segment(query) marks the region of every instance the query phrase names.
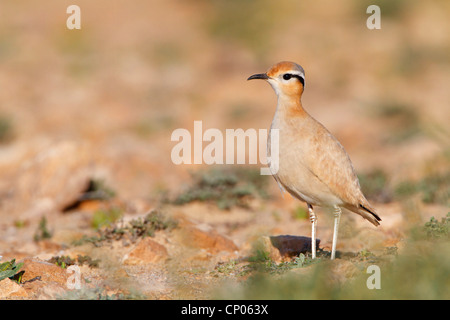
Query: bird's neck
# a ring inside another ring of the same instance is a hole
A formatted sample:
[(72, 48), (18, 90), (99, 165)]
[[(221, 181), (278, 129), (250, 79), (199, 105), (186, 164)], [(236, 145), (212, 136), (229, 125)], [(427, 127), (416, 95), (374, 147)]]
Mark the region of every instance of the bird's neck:
[(307, 117), (308, 115), (304, 108), (303, 108), (301, 100), (301, 96), (292, 96), (278, 95), (277, 111), (275, 112), (280, 113), (284, 116), (289, 117)]

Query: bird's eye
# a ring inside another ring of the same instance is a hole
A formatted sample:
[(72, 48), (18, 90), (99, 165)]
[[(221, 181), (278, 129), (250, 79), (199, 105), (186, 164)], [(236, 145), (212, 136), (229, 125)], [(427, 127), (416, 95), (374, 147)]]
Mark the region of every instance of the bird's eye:
[(287, 80), (291, 79), (292, 75), (290, 74), (284, 74), (283, 77), (284, 80)]

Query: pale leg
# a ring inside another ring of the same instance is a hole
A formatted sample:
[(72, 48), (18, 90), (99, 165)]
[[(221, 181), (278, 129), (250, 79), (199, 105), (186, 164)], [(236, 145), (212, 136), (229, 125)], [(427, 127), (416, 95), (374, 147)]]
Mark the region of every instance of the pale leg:
[(336, 246), (337, 242), (338, 234), (339, 223), (340, 221), (341, 209), (339, 206), (335, 206), (334, 209), (335, 209), (334, 214), (335, 221), (334, 222), (334, 230), (332, 246), (331, 260), (335, 259)]
[(316, 257), (316, 228), (317, 218), (313, 210), (313, 208), (309, 203), (308, 205), (308, 209), (310, 220), (312, 224), (312, 228), (311, 237), (312, 242), (311, 245), (312, 259), (315, 259)]

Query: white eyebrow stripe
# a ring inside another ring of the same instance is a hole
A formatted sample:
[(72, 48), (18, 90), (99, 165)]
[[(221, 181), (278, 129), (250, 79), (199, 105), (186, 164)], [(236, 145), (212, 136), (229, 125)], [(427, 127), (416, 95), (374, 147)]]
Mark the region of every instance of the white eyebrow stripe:
[(290, 73), (294, 75), (297, 75), (303, 78), (304, 80), (305, 78), (304, 73), (302, 73), (298, 71), (290, 71), (286, 73)]

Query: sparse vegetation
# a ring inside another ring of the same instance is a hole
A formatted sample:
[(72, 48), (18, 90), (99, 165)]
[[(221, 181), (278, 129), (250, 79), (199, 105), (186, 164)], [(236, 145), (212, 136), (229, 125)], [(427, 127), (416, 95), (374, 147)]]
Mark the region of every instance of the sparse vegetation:
[[(218, 293), (218, 298), (251, 299), (445, 299), (450, 299), (450, 288), (447, 276), (450, 269), (450, 260), (446, 252), (450, 251), (450, 244), (448, 236), (450, 217), (450, 213), (439, 221), (433, 217), (419, 229), (426, 237), (417, 237), (413, 232), (408, 239), (406, 248), (399, 255), (397, 247), (390, 247), (382, 252), (376, 254), (368, 250), (362, 250), (354, 256), (345, 256), (335, 261), (330, 261), (329, 257), (318, 255), (318, 259), (313, 260), (302, 254), (290, 261), (277, 264), (270, 260), (267, 253), (258, 252), (254, 264), (250, 264), (246, 269), (250, 276), (243, 281), (240, 286), (233, 285)], [(366, 273), (367, 267), (374, 264), (380, 267), (381, 277), (381, 289), (377, 290), (368, 289), (366, 282), (370, 274)], [(305, 268), (303, 272), (290, 272), (297, 268)], [(423, 241), (427, 239), (435, 241)], [(345, 275), (346, 272), (352, 276)]]
[(68, 256), (58, 256), (52, 257), (48, 262), (53, 263), (65, 269), (69, 266), (74, 265), (76, 264), (81, 265), (85, 264), (91, 267), (97, 268), (99, 265), (99, 260), (98, 259), (94, 260), (89, 256), (84, 255), (84, 256), (80, 255), (76, 255), (78, 256), (74, 259), (73, 259)]
[(450, 212), (445, 215), (447, 216), (442, 218), (440, 222), (435, 218), (431, 217), (430, 221), (426, 223), (424, 227), (424, 231), (426, 232), (427, 238), (432, 239), (439, 239), (450, 240), (449, 238), (450, 234)]
[(12, 124), (10, 117), (4, 115), (0, 115), (0, 143), (4, 143), (10, 141), (13, 135)]
[(381, 203), (388, 203), (394, 200), (404, 200), (415, 195), (420, 195), (421, 200), (425, 203), (435, 203), (445, 205), (450, 205), (450, 186), (448, 182), (450, 180), (450, 173), (428, 175), (417, 181), (407, 180), (392, 186), (389, 182), (387, 174), (382, 169), (375, 169), (375, 170), (365, 174), (358, 175), (361, 187), (363, 192), (369, 200)]
[(177, 197), (172, 203), (180, 205), (194, 201), (206, 201), (215, 203), (220, 209), (229, 209), (235, 206), (246, 207), (248, 206), (247, 198), (263, 197), (267, 197), (266, 186), (266, 176), (259, 175), (259, 170), (253, 169), (231, 168), (213, 168), (206, 171), (197, 172), (192, 175), (194, 180), (191, 186)]
[(120, 208), (114, 207), (113, 208), (105, 209), (100, 209), (94, 212), (91, 223), (93, 228), (98, 229), (99, 229), (104, 226), (106, 226), (118, 220), (122, 215), (122, 211)]
[(87, 288), (83, 288), (79, 290), (68, 291), (61, 295), (56, 298), (59, 300), (144, 300), (148, 297), (138, 292), (116, 293), (108, 293), (105, 289), (101, 288), (97, 288), (91, 289)]
[(387, 203), (393, 200), (393, 193), (388, 183), (388, 179), (387, 175), (382, 169), (376, 169), (368, 173), (358, 175), (358, 176), (362, 191), (367, 198), (376, 202)]
[(301, 220), (307, 219), (309, 218), (309, 214), (305, 206), (298, 206), (292, 213), (293, 218)]
[(19, 270), (23, 267), (23, 263), (20, 263), (16, 264), (15, 259), (11, 260), (3, 263), (0, 263), (0, 281), (6, 278), (9, 278), (15, 281), (20, 283), (22, 274), (24, 272)]
[(111, 223), (109, 226), (98, 229), (98, 235), (90, 237), (85, 236), (79, 240), (74, 242), (75, 245), (80, 245), (86, 243), (91, 243), (95, 246), (100, 246), (107, 242), (118, 241), (120, 240), (134, 242), (138, 239), (144, 237), (152, 237), (157, 230), (171, 230), (177, 226), (177, 222), (156, 210), (153, 210), (143, 218), (140, 218), (132, 220), (126, 225), (120, 225), (120, 223)]
[(64, 269), (68, 267), (67, 266), (75, 265), (76, 263), (76, 261), (68, 256), (55, 256), (57, 257), (53, 257), (48, 261), (51, 263), (53, 263)]
[(108, 186), (104, 180), (98, 179), (90, 179), (86, 189), (79, 197), (76, 201), (66, 206), (62, 211), (69, 211), (77, 208), (82, 202), (90, 200), (95, 200), (106, 201), (112, 199), (116, 196), (116, 192), (112, 188)]
[(396, 195), (399, 199), (403, 199), (412, 196), (416, 194), (420, 194), (423, 202), (428, 203), (436, 203), (449, 206), (450, 204), (450, 184), (448, 183), (450, 180), (450, 172), (444, 174), (439, 174), (427, 176), (418, 181), (406, 181), (398, 184), (395, 190)]
[(376, 113), (390, 129), (389, 134), (385, 139), (386, 142), (396, 144), (404, 142), (415, 137), (423, 131), (420, 117), (414, 107), (402, 102), (387, 100), (389, 101), (381, 101), (376, 108)]
[(52, 233), (48, 228), (47, 224), (47, 220), (45, 216), (43, 216), (40, 221), (37, 229), (34, 235), (34, 241), (38, 242), (39, 241), (46, 239), (50, 239), (52, 237)]
[(268, 34), (277, 20), (277, 16), (272, 8), (272, 3), (266, 0), (262, 1), (248, 0), (244, 2), (236, 0), (229, 1), (211, 1), (210, 4), (213, 10), (210, 16), (208, 28), (214, 38), (222, 39), (240, 44), (249, 47), (259, 54), (263, 55), (267, 49), (269, 42)]
[(95, 179), (91, 179), (89, 183), (88, 189), (86, 191), (83, 195), (83, 199), (81, 200), (90, 200), (94, 199), (99, 200), (108, 200), (113, 198), (116, 196), (116, 192), (110, 187), (108, 186), (104, 180)]
[(234, 275), (236, 274), (237, 266), (237, 261), (233, 259), (227, 262), (219, 262), (215, 267), (214, 272), (215, 270), (215, 275), (218, 276), (218, 274), (230, 275)]

